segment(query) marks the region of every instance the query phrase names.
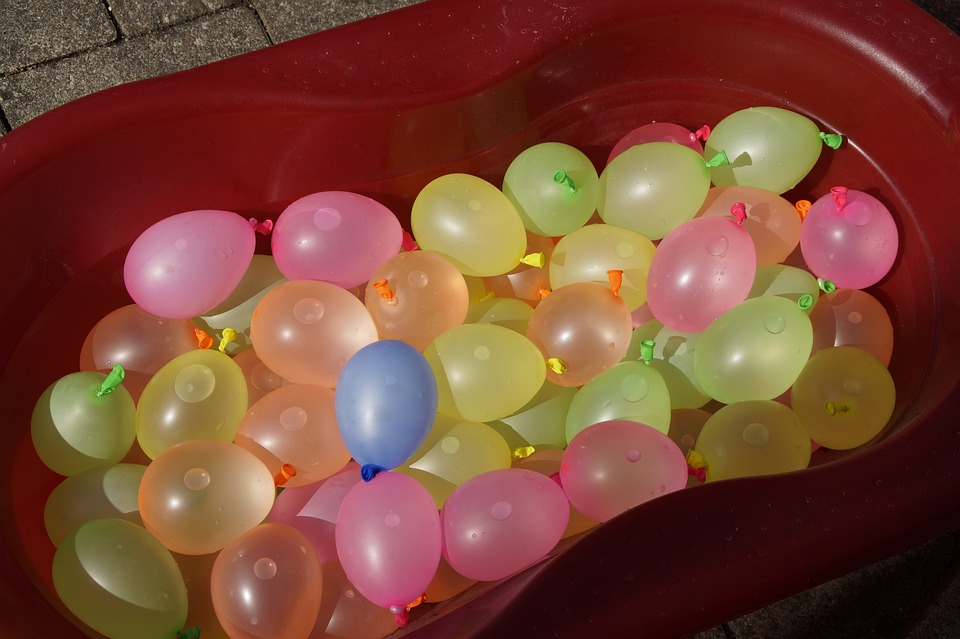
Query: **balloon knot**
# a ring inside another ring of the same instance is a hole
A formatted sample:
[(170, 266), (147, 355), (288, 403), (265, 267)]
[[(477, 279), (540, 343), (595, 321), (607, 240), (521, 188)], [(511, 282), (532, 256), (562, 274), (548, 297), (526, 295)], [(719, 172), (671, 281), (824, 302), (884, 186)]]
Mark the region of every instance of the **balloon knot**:
[(830, 192), (836, 205), (837, 210), (841, 210), (846, 205), (848, 189), (846, 187), (839, 186), (831, 188)]
[(111, 393), (121, 384), (125, 377), (125, 372), (121, 364), (115, 364), (111, 371), (103, 382), (96, 391), (96, 397), (102, 397)]
[(813, 307), (815, 300), (813, 296), (809, 294), (802, 294), (798, 299), (797, 304), (799, 309), (803, 311), (807, 311)]
[(560, 185), (564, 185), (567, 189), (567, 195), (573, 195), (577, 189), (573, 181), (565, 170), (559, 169), (553, 176), (553, 181)]
[(830, 416), (834, 416), (840, 413), (845, 413), (849, 411), (849, 407), (844, 404), (840, 404), (830, 401), (826, 401), (824, 407), (825, 412)]
[(541, 301), (547, 297), (552, 291), (551, 289), (542, 286), (538, 286), (537, 294)]
[(645, 364), (650, 365), (650, 363), (653, 358), (655, 346), (655, 341), (651, 339), (647, 339), (640, 342), (640, 355)]
[(495, 298), (496, 296), (495, 292), (491, 291), (487, 291), (477, 300), (480, 301), (487, 301), (487, 300)]
[(709, 160), (706, 161), (705, 164), (707, 168), (711, 168), (730, 164), (729, 160), (725, 152), (726, 151), (721, 150)]
[(706, 474), (707, 468), (706, 461), (703, 456), (698, 453), (694, 450), (690, 449), (686, 456), (688, 476), (694, 476), (698, 481), (702, 483), (706, 481)]
[(541, 252), (536, 252), (524, 256), (520, 261), (521, 263), (538, 268), (542, 268), (545, 264), (545, 255)]
[(408, 252), (412, 251), (419, 250), (419, 247), (410, 233), (406, 231), (402, 231), (402, 236), (401, 247), (404, 252)]
[(268, 219), (260, 223), (256, 218), (250, 218), (249, 221), (255, 232), (264, 235), (269, 235), (274, 226), (273, 221)]
[(823, 292), (828, 294), (833, 293), (836, 289), (835, 283), (829, 280), (821, 278), (817, 279), (818, 286)]
[(275, 486), (280, 487), (284, 485), (289, 480), (297, 475), (297, 471), (296, 467), (288, 463), (283, 463), (279, 472), (274, 477), (274, 482)]
[(612, 292), (615, 296), (619, 296), (619, 292), (622, 285), (623, 275), (623, 271), (618, 269), (612, 269), (607, 271), (608, 278)]
[(561, 476), (559, 471), (549, 475), (549, 478), (556, 483), (559, 487), (563, 488)]
[(800, 200), (796, 202), (795, 207), (800, 217), (801, 221), (804, 220), (812, 204), (809, 200)]
[(201, 629), (198, 627), (190, 627), (177, 632), (176, 639), (199, 639), (201, 635)]
[(566, 372), (567, 368), (566, 364), (560, 358), (552, 357), (546, 360), (547, 365), (555, 374), (562, 374)]
[(204, 331), (202, 329), (197, 328), (194, 332), (200, 349), (207, 349), (211, 348), (214, 342), (214, 339)]
[(381, 472), (385, 470), (384, 468), (374, 464), (364, 464), (361, 468), (361, 477), (364, 482), (369, 482)]
[(731, 205), (730, 209), (730, 213), (734, 216), (736, 220), (738, 225), (742, 226), (747, 217), (746, 208), (745, 203), (741, 202), (736, 202)]
[(513, 450), (512, 455), (513, 459), (523, 459), (530, 456), (536, 451), (535, 447), (527, 445), (527, 446), (519, 447)]
[(373, 283), (373, 286), (382, 299), (388, 302), (393, 301), (395, 297), (394, 293), (389, 285), (387, 279), (381, 279)]
[(222, 330), (222, 338), (217, 349), (221, 352), (225, 353), (227, 345), (232, 342), (236, 341), (238, 335), (236, 330), (228, 327)]
[(398, 627), (406, 627), (409, 623), (409, 610), (404, 606), (390, 606), (390, 611), (394, 614), (395, 622)]
[(711, 133), (711, 129), (708, 125), (704, 125), (698, 129), (694, 133), (694, 139), (704, 142), (708, 139)]
[(837, 149), (842, 143), (843, 138), (840, 134), (820, 132), (819, 136), (823, 143), (833, 149)]

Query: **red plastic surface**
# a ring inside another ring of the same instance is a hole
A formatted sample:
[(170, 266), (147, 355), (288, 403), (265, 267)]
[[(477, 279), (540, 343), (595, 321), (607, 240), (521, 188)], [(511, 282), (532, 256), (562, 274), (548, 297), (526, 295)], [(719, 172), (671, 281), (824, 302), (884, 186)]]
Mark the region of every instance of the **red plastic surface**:
[(891, 366), (899, 391), (894, 423), (878, 442), (847, 454), (816, 453), (816, 467), (788, 475), (720, 482), (661, 497), (601, 526), (530, 571), (421, 613), (402, 634), (418, 637), (526, 636), (679, 636), (708, 627), (910, 547), (960, 522), (960, 396), (956, 355), (960, 346), (960, 252), (956, 247), (956, 176), (960, 174), (960, 39), (907, 2), (859, 3), (821, 0), (523, 1), (472, 3), (438, 0), (198, 69), (114, 89), (66, 105), (0, 137), (0, 327), (0, 392), (5, 438), (0, 451), (0, 507), (4, 513), (0, 557), (0, 633), (12, 637), (79, 637), (48, 586), (51, 549), (40, 517), (46, 496), (58, 479), (42, 468), (31, 448), (28, 426), (34, 400), (51, 380), (77, 369), (81, 339), (101, 315), (127, 302), (119, 271), (127, 247), (144, 228), (164, 216), (188, 209), (221, 208), (266, 218), (307, 192), (343, 188), (376, 197), (404, 219), (420, 186), (451, 170), (475, 173), (497, 183), (512, 156), (534, 142), (556, 139), (580, 147), (600, 165), (619, 136), (642, 123), (663, 119), (696, 128), (743, 107), (770, 103), (799, 111), (849, 139), (838, 152), (825, 151), (818, 168), (790, 196), (812, 199), (837, 184), (872, 192), (888, 205), (900, 223), (902, 251), (892, 274), (873, 291), (891, 312), (897, 341)]

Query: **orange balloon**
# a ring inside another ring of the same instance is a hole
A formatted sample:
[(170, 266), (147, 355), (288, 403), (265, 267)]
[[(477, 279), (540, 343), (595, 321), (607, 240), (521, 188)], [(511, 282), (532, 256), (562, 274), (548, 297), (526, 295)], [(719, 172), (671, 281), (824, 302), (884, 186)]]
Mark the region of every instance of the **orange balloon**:
[(247, 384), (248, 398), (248, 407), (252, 406), (268, 393), (290, 383), (264, 364), (253, 348), (239, 352), (233, 359), (242, 371)]
[(779, 195), (763, 189), (739, 185), (728, 185), (710, 188), (699, 213), (700, 216), (731, 216), (731, 205), (740, 202), (744, 204), (747, 217), (742, 226), (750, 234), (756, 248), (758, 266), (782, 263), (797, 248), (800, 239), (801, 219), (794, 205)]
[(309, 639), (380, 639), (395, 631), (397, 627), (394, 614), (388, 609), (374, 604), (361, 594), (348, 580), (338, 560), (322, 563), (323, 589), (319, 615)]
[(266, 294), (256, 308), (251, 323), (251, 339), (257, 354), (265, 365), (284, 378), (292, 382), (334, 387), (343, 364), (357, 351), (378, 339), (376, 326), (362, 303), (346, 290), (330, 283), (311, 280), (294, 280), (279, 284)]
[(869, 293), (859, 289), (836, 289), (834, 292), (821, 296), (809, 315), (814, 332), (813, 353), (834, 346), (854, 346), (869, 352), (882, 362), (885, 366), (889, 366), (893, 348), (893, 329), (891, 320), (885, 306)]

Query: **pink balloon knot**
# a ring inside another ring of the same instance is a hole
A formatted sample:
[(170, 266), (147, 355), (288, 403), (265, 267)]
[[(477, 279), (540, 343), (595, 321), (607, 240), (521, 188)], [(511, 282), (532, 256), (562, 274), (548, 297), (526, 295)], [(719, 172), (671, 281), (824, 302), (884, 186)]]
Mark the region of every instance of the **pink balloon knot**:
[(364, 464), (361, 468), (361, 477), (364, 482), (369, 482), (381, 472), (386, 469), (375, 464)]
[(559, 472), (555, 472), (549, 476), (550, 479), (554, 481), (557, 485), (563, 488), (561, 477), (561, 476)]
[(394, 614), (395, 622), (398, 627), (406, 627), (409, 623), (410, 614), (406, 607), (402, 606), (390, 606), (390, 611)]
[(746, 220), (747, 216), (745, 205), (743, 202), (736, 202), (731, 205), (730, 210), (731, 214), (736, 218), (738, 225), (742, 226), (743, 222)]
[(402, 231), (402, 237), (401, 246), (404, 252), (408, 252), (412, 251), (419, 250), (419, 247), (410, 233), (406, 231)]
[(694, 133), (694, 138), (703, 142), (707, 140), (711, 133), (711, 129), (708, 125), (704, 125), (698, 129)]
[(848, 190), (846, 187), (839, 186), (831, 188), (830, 192), (836, 204), (837, 210), (841, 210), (845, 205), (847, 201), (847, 194)]
[(689, 476), (694, 476), (698, 481), (702, 483), (706, 481), (706, 467), (695, 468), (688, 465), (687, 470)]
[(268, 235), (272, 231), (274, 224), (272, 220), (268, 219), (260, 223), (256, 218), (250, 218), (249, 221), (255, 232), (264, 235)]

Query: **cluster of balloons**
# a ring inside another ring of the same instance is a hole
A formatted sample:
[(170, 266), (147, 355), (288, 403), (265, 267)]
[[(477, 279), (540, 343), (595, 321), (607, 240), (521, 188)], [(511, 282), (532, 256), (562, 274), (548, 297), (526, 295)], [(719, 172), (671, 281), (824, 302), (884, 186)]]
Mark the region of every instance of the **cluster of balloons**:
[(782, 197), (813, 168), (823, 145), (839, 142), (802, 115), (769, 106), (742, 110), (696, 133), (669, 122), (646, 125), (623, 136), (600, 173), (581, 151), (556, 141), (534, 145), (515, 157), (498, 186), (470, 174), (446, 174), (425, 185), (412, 205), (413, 247), (390, 210), (364, 195), (340, 191), (314, 193), (289, 204), (272, 225), (271, 255), (253, 255), (255, 234), (271, 227), (226, 211), (200, 210), (174, 215), (146, 229), (129, 250), (123, 276), (134, 303), (108, 314), (91, 329), (80, 353), (80, 370), (55, 381), (36, 402), (32, 439), (41, 462), (66, 478), (47, 501), (43, 518), (54, 546), (53, 583), (66, 606), (89, 627), (113, 639), (177, 636), (185, 626), (203, 625), (203, 637), (377, 637), (406, 622), (414, 605), (454, 597), (476, 582), (505, 578), (548, 556), (561, 540), (692, 483), (806, 468), (814, 447), (853, 449), (879, 435), (893, 413), (892, 323), (882, 303), (866, 290), (889, 272), (899, 250), (896, 224), (880, 198), (842, 186), (801, 207)]

